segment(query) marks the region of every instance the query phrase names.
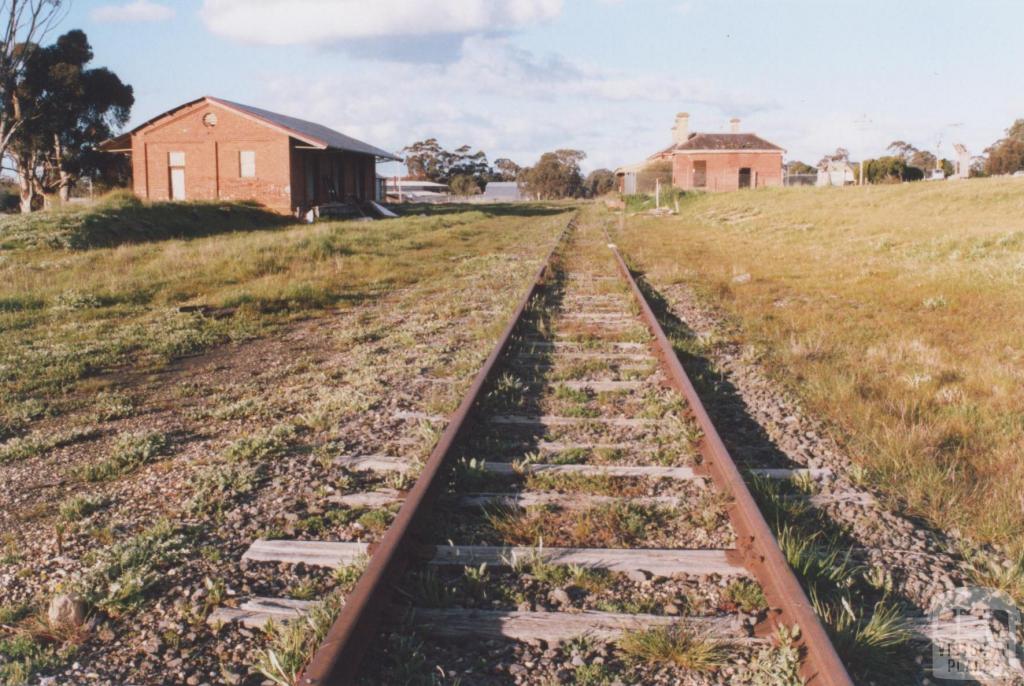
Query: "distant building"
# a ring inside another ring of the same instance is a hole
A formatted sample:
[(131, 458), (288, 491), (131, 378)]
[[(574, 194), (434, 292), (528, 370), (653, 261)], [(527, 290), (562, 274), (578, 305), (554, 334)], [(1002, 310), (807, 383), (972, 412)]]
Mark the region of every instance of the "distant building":
[(830, 160), (820, 167), (818, 171), (816, 186), (841, 186), (856, 184), (856, 174), (852, 166), (846, 160)]
[(632, 195), (638, 193), (638, 175), (643, 169), (647, 162), (640, 162), (619, 167), (614, 171), (616, 178), (619, 192), (628, 195)]
[(447, 202), (451, 200), (451, 194), (446, 184), (429, 181), (396, 177), (386, 178), (386, 199), (390, 202), (425, 202), (432, 203)]
[(972, 158), (966, 147), (963, 144), (957, 143), (953, 146), (957, 155), (955, 162), (954, 173), (952, 178), (961, 179), (966, 179), (970, 177), (970, 171)]
[(740, 133), (740, 119), (731, 119), (730, 133), (709, 133), (689, 132), (689, 114), (680, 112), (676, 117), (672, 145), (648, 158), (648, 162), (663, 160), (672, 161), (671, 182), (677, 188), (716, 191), (723, 191), (783, 185), (782, 160), (784, 149), (752, 133)]
[(485, 190), (478, 198), (483, 201), (498, 202), (515, 202), (523, 199), (519, 188), (518, 182), (513, 181), (511, 182), (491, 182), (487, 183)]
[(362, 203), (376, 199), (378, 188), (375, 169), (377, 160), (400, 160), (397, 156), (319, 124), (208, 96), (180, 105), (101, 145), (101, 150), (131, 154), (134, 193), (141, 198), (153, 200), (209, 200), (256, 201), (277, 212), (305, 214), (308, 210), (327, 204)]
[(622, 166), (614, 171), (619, 192), (626, 195), (655, 193), (659, 187), (668, 189), (672, 184), (672, 164), (670, 160), (659, 160), (655, 159)]

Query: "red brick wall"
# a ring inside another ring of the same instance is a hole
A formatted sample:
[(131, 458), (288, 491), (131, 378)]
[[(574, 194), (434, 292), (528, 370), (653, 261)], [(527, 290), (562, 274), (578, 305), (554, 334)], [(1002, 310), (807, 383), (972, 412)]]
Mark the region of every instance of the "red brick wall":
[(730, 191), (739, 189), (739, 169), (745, 167), (751, 168), (751, 187), (756, 183), (756, 187), (781, 186), (783, 182), (782, 171), (782, 152), (718, 152), (714, 153), (677, 153), (673, 159), (673, 185), (685, 189), (693, 189), (693, 162), (705, 160), (707, 167), (705, 191)]
[[(254, 200), (276, 211), (287, 213), (293, 210), (293, 178), (289, 157), (289, 135), (218, 105), (203, 102), (156, 122), (132, 137), (132, 147), (134, 192), (140, 197), (152, 200), (170, 200), (169, 152), (176, 151), (185, 152), (185, 187), (187, 200)], [(241, 178), (239, 152), (252, 149), (256, 155), (256, 178)], [(217, 123), (212, 128), (203, 124), (203, 118), (209, 111), (217, 115)]]

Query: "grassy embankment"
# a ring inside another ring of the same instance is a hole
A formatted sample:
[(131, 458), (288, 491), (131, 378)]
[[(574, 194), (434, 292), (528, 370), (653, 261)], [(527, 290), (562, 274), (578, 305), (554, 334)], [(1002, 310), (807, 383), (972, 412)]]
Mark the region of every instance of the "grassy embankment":
[[(688, 197), (676, 218), (631, 218), (620, 244), (656, 284), (686, 282), (733, 318), (736, 336), (819, 415), (830, 422), (872, 482), (910, 511), (947, 530), (957, 530), (976, 542), (1001, 544), (1013, 558), (1022, 558), (1024, 516), (1024, 288), (1024, 183), (1018, 178), (841, 189), (785, 189)], [(1024, 564), (1009, 590), (1024, 594)]]
[[(435, 280), (442, 290), (453, 258), (467, 253), (484, 254), (517, 240), (515, 230), (527, 217), (566, 211), (530, 205), (480, 208), (414, 208), (418, 216), (373, 223), (340, 222), (294, 225), (252, 206), (205, 203), (141, 205), (119, 193), (93, 207), (0, 220), (0, 442), (25, 432), (34, 419), (60, 411), (69, 391), (83, 378), (128, 365), (158, 365), (216, 344), (263, 335), (282, 322), (372, 298), (412, 283)], [(188, 305), (224, 310), (217, 317), (178, 309)]]

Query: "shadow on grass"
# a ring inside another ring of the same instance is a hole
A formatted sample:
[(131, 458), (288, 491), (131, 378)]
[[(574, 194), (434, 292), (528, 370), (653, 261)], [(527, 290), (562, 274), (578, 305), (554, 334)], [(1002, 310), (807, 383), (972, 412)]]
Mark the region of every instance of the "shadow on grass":
[(241, 202), (166, 202), (144, 203), (129, 192), (115, 192), (88, 206), (42, 211), (24, 215), (14, 215), (0, 219), (0, 249), (47, 247), (81, 250), (171, 239), (189, 239), (236, 231), (248, 231), (279, 228), (296, 222), (293, 218), (275, 213), (255, 203)]
[(518, 202), (514, 203), (448, 203), (444, 204), (418, 203), (393, 204), (388, 206), (402, 217), (419, 215), (438, 216), (476, 211), (488, 217), (503, 217), (508, 216), (529, 218), (533, 217), (552, 216), (576, 210), (576, 206), (568, 204), (558, 204)]

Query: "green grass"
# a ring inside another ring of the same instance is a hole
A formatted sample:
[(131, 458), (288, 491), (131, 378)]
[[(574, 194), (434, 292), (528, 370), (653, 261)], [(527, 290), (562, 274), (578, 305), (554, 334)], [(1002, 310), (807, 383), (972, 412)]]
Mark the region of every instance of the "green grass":
[(316, 604), (301, 618), (282, 624), (268, 624), (265, 631), (269, 646), (259, 651), (254, 668), (267, 679), (279, 686), (294, 686), (301, 670), (305, 667), (313, 653), (323, 640), (327, 632), (341, 608), (343, 598), (337, 594), (333, 594), (325, 600)]
[(33, 434), (9, 439), (6, 443), (0, 444), (0, 464), (22, 460), (43, 455), (53, 449), (74, 443), (78, 441), (93, 437), (97, 433), (94, 428), (88, 427), (68, 431), (44, 434)]
[(668, 530), (674, 520), (678, 521), (674, 512), (661, 506), (642, 504), (627, 501), (600, 505), (586, 509), (572, 510), (538, 507), (524, 509), (495, 507), (488, 510), (486, 516), (488, 523), (501, 537), (503, 544), (536, 545), (540, 542), (546, 545), (589, 547), (630, 547), (642, 544), (656, 534)]
[(279, 425), (265, 432), (239, 439), (230, 444), (216, 461), (198, 471), (191, 480), (193, 494), (186, 505), (190, 512), (199, 515), (210, 515), (222, 513), (233, 502), (257, 489), (264, 479), (266, 461), (286, 451), (295, 429), (287, 425)]
[(800, 648), (795, 644), (801, 635), (798, 627), (790, 628), (784, 625), (780, 625), (774, 637), (774, 643), (760, 649), (751, 660), (748, 671), (748, 680), (751, 686), (805, 686), (805, 681), (800, 674), (801, 660)]
[(755, 613), (767, 608), (767, 601), (760, 586), (754, 581), (743, 579), (739, 579), (730, 583), (723, 594), (724, 599), (744, 612), (749, 613)]
[(76, 474), (85, 481), (94, 482), (113, 480), (133, 472), (142, 466), (151, 462), (164, 453), (167, 446), (167, 440), (164, 434), (156, 431), (143, 431), (145, 432), (125, 433), (120, 435), (108, 457), (96, 463), (84, 466), (75, 470)]
[(58, 666), (63, 662), (63, 658), (54, 647), (46, 645), (36, 640), (27, 632), (15, 634), (8, 638), (0, 638), (0, 686), (26, 686), (37, 672)]
[[(442, 292), (455, 278), (508, 251), (529, 251), (549, 243), (565, 222), (569, 207), (549, 209), (534, 205), (425, 210), (425, 216), (410, 216), (382, 223), (327, 222), (310, 225), (268, 225), (243, 213), (232, 214), (230, 233), (191, 204), (140, 208), (152, 212), (150, 240), (82, 250), (54, 247), (49, 240), (30, 241), (11, 238), (13, 232), (46, 235), (61, 231), (70, 214), (43, 213), (9, 221), (31, 222), (31, 226), (0, 226), (0, 235), (9, 237), (0, 253), (0, 440), (23, 433), (33, 420), (47, 412), (58, 412), (68, 395), (82, 379), (125, 366), (157, 366), (226, 342), (267, 335), (291, 320), (378, 298), (413, 284), (426, 284), (426, 293)], [(124, 403), (105, 398), (96, 413), (102, 417), (124, 416), (132, 410)], [(227, 317), (208, 316), (199, 311), (179, 311), (185, 305), (229, 308)], [(96, 211), (94, 220), (114, 232), (118, 220)], [(189, 238), (168, 238), (179, 234), (183, 225)]]
[[(901, 684), (906, 682), (914, 668), (906, 647), (910, 637), (903, 605), (892, 593), (893, 579), (882, 567), (869, 567), (854, 560), (852, 543), (842, 529), (826, 515), (808, 506), (805, 500), (789, 497), (806, 491), (809, 485), (756, 477), (751, 479), (751, 489), (768, 521), (772, 524), (781, 550), (806, 591), (823, 625), (832, 638), (837, 651), (853, 675), (882, 684)], [(736, 602), (747, 595), (729, 587), (724, 597)], [(778, 653), (763, 657), (769, 661), (781, 658)]]
[(94, 513), (106, 508), (110, 503), (110, 499), (102, 496), (84, 495), (71, 497), (67, 499), (60, 505), (59, 510), (60, 517), (67, 522), (77, 522)]
[(618, 647), (628, 659), (634, 662), (649, 662), (673, 665), (681, 668), (698, 672), (706, 672), (715, 669), (728, 659), (727, 647), (716, 641), (696, 635), (680, 625), (675, 625), (628, 632), (618, 639)]
[(142, 532), (102, 550), (96, 555), (97, 559), (74, 581), (73, 586), (89, 604), (115, 617), (139, 608), (145, 600), (149, 591), (166, 579), (164, 572), (178, 557), (182, 549), (187, 543), (187, 531), (165, 519)]

